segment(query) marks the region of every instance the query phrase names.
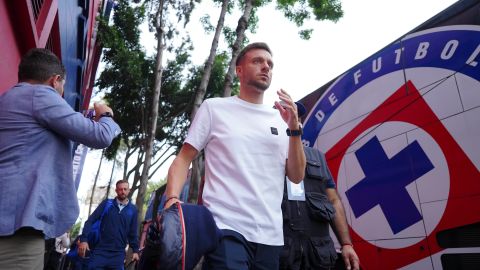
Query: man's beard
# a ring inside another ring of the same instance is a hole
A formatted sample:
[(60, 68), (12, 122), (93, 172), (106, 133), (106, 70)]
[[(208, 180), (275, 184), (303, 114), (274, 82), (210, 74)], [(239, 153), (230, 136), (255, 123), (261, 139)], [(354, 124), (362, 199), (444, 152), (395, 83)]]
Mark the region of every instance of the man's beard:
[(252, 86), (253, 86), (259, 90), (264, 91), (268, 89), (270, 85), (270, 82), (266, 82), (254, 80), (251, 80), (247, 83)]

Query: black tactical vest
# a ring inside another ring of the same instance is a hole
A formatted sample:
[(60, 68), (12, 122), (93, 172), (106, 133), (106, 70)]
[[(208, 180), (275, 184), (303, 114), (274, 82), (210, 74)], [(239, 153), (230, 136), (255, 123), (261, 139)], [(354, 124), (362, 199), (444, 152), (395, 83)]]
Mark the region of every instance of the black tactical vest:
[(306, 201), (298, 201), (288, 200), (287, 188), (285, 182), (284, 194), (282, 203), (284, 239), (285, 242), (281, 257), (280, 269), (297, 270), (302, 269), (328, 269), (334, 266), (337, 258), (336, 252), (332, 241), (329, 234), (329, 225), (335, 214), (335, 210), (326, 195), (326, 180), (329, 175), (324, 155), (316, 149), (308, 147), (304, 147), (307, 162), (304, 181), (305, 197)]

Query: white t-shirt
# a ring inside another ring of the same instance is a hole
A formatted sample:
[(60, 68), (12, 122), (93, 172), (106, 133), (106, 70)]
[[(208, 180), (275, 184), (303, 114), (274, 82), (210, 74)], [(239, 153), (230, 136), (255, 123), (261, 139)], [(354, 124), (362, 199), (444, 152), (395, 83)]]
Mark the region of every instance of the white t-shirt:
[(283, 225), (281, 205), (289, 140), (285, 132), (287, 125), (282, 119), (278, 111), (271, 106), (249, 103), (234, 96), (226, 98), (213, 98), (204, 101), (191, 125), (185, 142), (191, 145), (198, 150), (205, 148), (205, 184), (202, 198), (205, 206), (211, 211), (218, 227), (222, 229), (228, 229), (236, 231), (243, 235), (248, 241), (268, 245), (283, 245)]

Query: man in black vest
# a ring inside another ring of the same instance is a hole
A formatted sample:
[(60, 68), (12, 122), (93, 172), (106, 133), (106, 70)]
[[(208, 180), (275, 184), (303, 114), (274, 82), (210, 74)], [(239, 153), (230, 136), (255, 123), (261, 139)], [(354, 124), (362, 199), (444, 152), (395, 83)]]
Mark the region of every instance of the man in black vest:
[(334, 269), (337, 257), (334, 245), (329, 233), (330, 224), (341, 246), (341, 252), (346, 269), (359, 270), (359, 259), (353, 247), (349, 233), (344, 208), (336, 189), (335, 184), (326, 163), (325, 156), (315, 148), (304, 147), (307, 162), (304, 181), (299, 184), (294, 184), (286, 179), (282, 208), (284, 220), (284, 232), (285, 244), (281, 255), (280, 270), (304, 270), (313, 269), (317, 270)]

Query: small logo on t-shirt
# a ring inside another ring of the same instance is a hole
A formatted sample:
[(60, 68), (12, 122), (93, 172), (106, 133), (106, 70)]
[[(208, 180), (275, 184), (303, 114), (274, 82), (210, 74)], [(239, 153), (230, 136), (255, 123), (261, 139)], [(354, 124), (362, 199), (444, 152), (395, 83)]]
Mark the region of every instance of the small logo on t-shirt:
[(277, 128), (273, 127), (271, 127), (271, 133), (275, 135), (278, 135), (278, 131)]

